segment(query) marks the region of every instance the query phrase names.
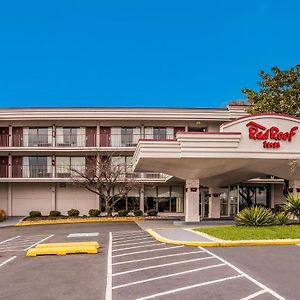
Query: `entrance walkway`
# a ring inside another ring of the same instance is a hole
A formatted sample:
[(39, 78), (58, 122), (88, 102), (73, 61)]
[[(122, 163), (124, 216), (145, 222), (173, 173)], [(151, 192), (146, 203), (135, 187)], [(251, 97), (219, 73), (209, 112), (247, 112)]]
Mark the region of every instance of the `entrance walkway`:
[(0, 222), (0, 228), (3, 227), (15, 226), (15, 225), (21, 221), (24, 217), (23, 216), (21, 217), (9, 217), (4, 221)]

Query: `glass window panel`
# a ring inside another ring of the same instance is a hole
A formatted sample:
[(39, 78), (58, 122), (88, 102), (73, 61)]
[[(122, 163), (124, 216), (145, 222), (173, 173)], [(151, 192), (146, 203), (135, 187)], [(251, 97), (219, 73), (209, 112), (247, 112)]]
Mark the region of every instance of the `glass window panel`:
[(170, 190), (169, 186), (158, 186), (158, 197), (170, 197)]
[(157, 191), (155, 186), (153, 187), (146, 186), (144, 192), (145, 197), (157, 197)]
[(171, 197), (183, 197), (183, 187), (181, 186), (172, 186), (171, 189)]

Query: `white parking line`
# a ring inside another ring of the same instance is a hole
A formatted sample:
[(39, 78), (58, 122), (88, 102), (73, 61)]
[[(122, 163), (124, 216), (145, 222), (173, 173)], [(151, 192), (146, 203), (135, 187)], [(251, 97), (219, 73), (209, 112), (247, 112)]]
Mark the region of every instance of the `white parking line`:
[(203, 251), (199, 251), (199, 250), (197, 251), (181, 253), (171, 254), (159, 256), (154, 257), (150, 257), (141, 259), (137, 259), (133, 260), (125, 261), (114, 263), (111, 265), (119, 265), (124, 264), (137, 262), (144, 261), (159, 259), (164, 258), (177, 256), (181, 256), (193, 254), (205, 252)]
[(218, 264), (200, 268), (198, 268), (186, 271), (181, 272), (173, 273), (167, 275), (156, 277), (150, 278), (143, 280), (132, 282), (113, 287), (112, 290), (117, 289), (129, 286), (147, 282), (152, 281), (159, 280), (165, 278), (177, 276), (186, 274), (194, 272), (201, 271), (208, 269), (224, 266), (227, 265), (224, 263), (220, 263), (222, 264)]
[(10, 258), (0, 264), (0, 267), (4, 266), (6, 264), (16, 258), (18, 256), (14, 256)]
[(118, 257), (130, 255), (144, 253), (152, 252), (156, 251), (160, 251), (173, 249), (185, 247), (183, 246), (175, 246), (173, 247), (169, 247), (163, 248), (153, 249), (141, 251), (127, 253), (123, 254), (114, 255), (111, 257)]
[(137, 240), (145, 238), (149, 238), (154, 239), (151, 236), (147, 235), (142, 235), (140, 236), (128, 237), (115, 239), (114, 237), (114, 242), (118, 242), (128, 240), (128, 241), (133, 240)]
[(51, 235), (50, 235), (47, 237), (31, 245), (25, 249), (23, 250), (26, 251), (40, 243), (54, 236), (54, 234), (53, 234)]
[(141, 248), (143, 248), (157, 246), (163, 246), (166, 244), (164, 243), (155, 243), (157, 244), (152, 245), (154, 244), (146, 245), (141, 245), (137, 246), (129, 247), (118, 249), (112, 250), (112, 252), (122, 251), (127, 250)]
[(189, 260), (179, 261), (171, 263), (169, 263), (158, 265), (150, 266), (142, 268), (134, 269), (117, 273), (116, 273), (111, 276), (117, 276), (126, 274), (130, 273), (137, 272), (150, 269), (165, 267), (186, 263), (203, 260), (211, 259), (215, 259), (214, 257), (210, 256), (207, 257), (199, 258)]
[(15, 239), (19, 238), (21, 236), (16, 236), (11, 238), (0, 242), (0, 245)]
[(152, 240), (153, 242), (153, 238), (149, 236), (148, 237), (142, 238), (130, 239), (126, 239), (119, 241), (113, 241), (112, 243), (113, 245), (126, 242), (134, 241), (147, 240)]
[(135, 245), (142, 244), (148, 244), (152, 243), (154, 244), (154, 243), (158, 244), (159, 243), (155, 240), (151, 240), (153, 241), (146, 241), (134, 243), (127, 243), (114, 245), (114, 247), (125, 246)]
[(136, 236), (148, 234), (145, 232), (140, 231), (142, 232), (131, 233), (133, 234), (128, 233), (122, 234), (114, 234), (114, 233), (112, 234), (113, 238), (117, 237), (121, 238), (119, 237), (132, 236)]
[(236, 279), (244, 276), (242, 275), (235, 275), (237, 276), (233, 276), (210, 281), (197, 284), (180, 288), (171, 290), (165, 292), (159, 293), (144, 297), (136, 299), (137, 300), (143, 300), (160, 297), (163, 296), (174, 293), (179, 292), (190, 289), (203, 286), (212, 284), (229, 280)]
[(112, 234), (110, 231), (109, 236), (109, 244), (108, 249), (107, 266), (107, 278), (106, 289), (106, 293), (105, 300), (111, 300), (112, 298)]
[(228, 262), (222, 258), (209, 251), (202, 247), (198, 247), (203, 250), (207, 253), (213, 256), (233, 269), (258, 286), (262, 289), (269, 293), (278, 299), (282, 300), (286, 300), (285, 298), (281, 296), (277, 293), (263, 284), (252, 277), (245, 273), (235, 266)]
[(265, 290), (261, 290), (248, 296), (241, 299), (242, 300), (249, 300), (255, 298), (260, 295), (265, 294), (263, 293), (267, 293), (267, 291)]

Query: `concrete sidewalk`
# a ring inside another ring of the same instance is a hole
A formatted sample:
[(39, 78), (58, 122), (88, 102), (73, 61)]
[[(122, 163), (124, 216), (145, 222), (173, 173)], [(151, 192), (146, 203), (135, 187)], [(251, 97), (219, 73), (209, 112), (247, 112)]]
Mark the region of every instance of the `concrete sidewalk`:
[(23, 216), (21, 217), (9, 217), (5, 220), (1, 222), (0, 223), (0, 228), (5, 227), (15, 226), (15, 225), (21, 221), (24, 217)]

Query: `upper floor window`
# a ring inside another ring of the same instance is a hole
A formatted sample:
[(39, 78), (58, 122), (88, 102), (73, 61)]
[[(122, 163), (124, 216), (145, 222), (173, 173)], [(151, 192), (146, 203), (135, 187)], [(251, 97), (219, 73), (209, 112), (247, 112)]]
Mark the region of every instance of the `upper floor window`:
[(52, 142), (52, 129), (51, 127), (47, 128), (48, 127), (44, 128), (24, 128), (23, 133), (23, 144), (26, 148), (26, 146), (32, 147), (47, 146), (51, 146)]
[(136, 145), (137, 144), (140, 137), (140, 128), (138, 127), (111, 127), (111, 146), (114, 147), (132, 147)]
[(77, 128), (73, 128), (57, 127), (56, 130), (56, 145), (58, 146), (71, 147), (82, 147), (86, 146), (86, 141), (85, 143), (86, 137), (86, 132), (85, 128), (81, 127)]
[(174, 128), (172, 127), (146, 127), (145, 130), (145, 138), (148, 139), (155, 139), (159, 140), (172, 139), (174, 138)]

